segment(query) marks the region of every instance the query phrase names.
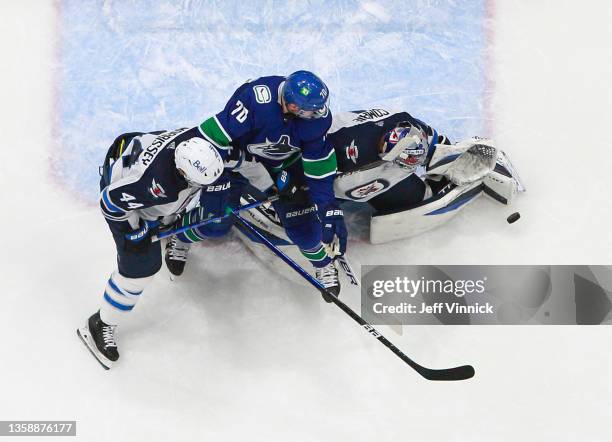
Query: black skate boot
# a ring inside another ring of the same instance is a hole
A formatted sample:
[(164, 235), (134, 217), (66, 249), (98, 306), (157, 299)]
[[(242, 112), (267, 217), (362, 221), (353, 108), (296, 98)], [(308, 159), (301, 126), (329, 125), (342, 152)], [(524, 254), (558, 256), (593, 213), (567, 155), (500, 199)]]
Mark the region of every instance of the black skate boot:
[(182, 242), (175, 236), (174, 236), (167, 241), (165, 252), (165, 262), (167, 267), (171, 274), (171, 279), (182, 275), (187, 261), (187, 257), (191, 244)]
[(315, 276), (318, 281), (324, 286), (326, 290), (321, 292), (323, 297), (326, 302), (331, 303), (333, 299), (326, 293), (330, 293), (337, 297), (339, 296), (340, 292), (340, 284), (338, 276), (338, 271), (335, 265), (335, 261), (331, 261), (327, 266), (315, 269)]
[(106, 370), (110, 369), (114, 363), (119, 359), (119, 355), (115, 339), (115, 334), (116, 326), (106, 324), (101, 320), (99, 311), (90, 317), (85, 327), (78, 329), (77, 334), (93, 355)]

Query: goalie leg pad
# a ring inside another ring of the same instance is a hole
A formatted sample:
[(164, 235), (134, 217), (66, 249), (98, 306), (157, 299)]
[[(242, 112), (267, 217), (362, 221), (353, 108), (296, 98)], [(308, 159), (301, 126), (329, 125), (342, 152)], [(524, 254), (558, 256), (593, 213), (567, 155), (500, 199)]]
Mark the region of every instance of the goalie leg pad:
[(507, 155), (503, 152), (499, 150), (495, 169), (486, 176), (483, 181), (484, 193), (495, 200), (506, 205), (510, 205), (519, 192), (526, 191), (516, 172), (512, 166)]
[(433, 197), (408, 210), (392, 213), (373, 214), (370, 225), (370, 243), (378, 244), (411, 237), (430, 230), (450, 220), (460, 211), (482, 194), (483, 184), (479, 181), (461, 186), (453, 184), (448, 185), (448, 191), (446, 188)]
[(510, 205), (518, 192), (517, 182), (511, 177), (497, 171), (493, 171), (484, 179), (483, 183), (484, 189), (484, 193), (499, 202), (506, 205)]

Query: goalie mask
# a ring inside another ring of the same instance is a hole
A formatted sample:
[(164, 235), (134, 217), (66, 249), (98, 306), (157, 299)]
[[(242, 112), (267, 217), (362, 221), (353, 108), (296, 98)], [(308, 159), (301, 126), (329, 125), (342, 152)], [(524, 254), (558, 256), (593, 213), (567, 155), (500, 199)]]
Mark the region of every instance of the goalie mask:
[(427, 135), (420, 129), (407, 123), (403, 124), (399, 123), (396, 127), (386, 133), (382, 139), (381, 148), (381, 156), (384, 161), (393, 161), (401, 167), (414, 168), (424, 163), (426, 158), (429, 145)]

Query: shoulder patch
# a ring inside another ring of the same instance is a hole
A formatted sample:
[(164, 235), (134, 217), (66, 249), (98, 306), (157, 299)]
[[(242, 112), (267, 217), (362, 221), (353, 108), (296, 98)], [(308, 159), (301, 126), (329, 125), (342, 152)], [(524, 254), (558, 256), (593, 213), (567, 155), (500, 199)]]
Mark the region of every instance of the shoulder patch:
[(253, 89), (257, 103), (264, 104), (271, 102), (271, 95), (272, 97), (270, 90), (267, 85), (258, 85), (253, 87)]

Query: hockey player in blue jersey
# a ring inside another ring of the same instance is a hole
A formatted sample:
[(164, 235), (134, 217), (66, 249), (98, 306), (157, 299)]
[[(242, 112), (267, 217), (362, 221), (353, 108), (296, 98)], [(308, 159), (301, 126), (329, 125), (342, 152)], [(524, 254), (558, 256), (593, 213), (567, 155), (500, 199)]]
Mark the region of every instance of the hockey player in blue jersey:
[[(147, 133), (134, 133), (124, 134), (117, 138), (109, 150), (101, 171), (100, 194), (100, 206), (115, 241), (117, 253), (117, 267), (108, 279), (99, 310), (89, 318), (85, 326), (77, 330), (78, 334), (99, 362), (108, 370), (119, 357), (115, 336), (116, 327), (125, 321), (142, 295), (143, 291), (161, 267), (161, 243), (152, 241), (152, 235), (157, 229), (173, 225), (181, 215), (187, 211), (191, 214), (198, 213), (202, 216), (217, 216), (222, 215), (227, 203), (232, 184), (224, 171), (223, 153), (209, 142), (199, 137), (193, 137), (194, 132), (188, 129), (179, 129), (174, 131)], [(206, 225), (189, 233), (200, 237), (224, 235), (232, 225), (220, 223)]]
[[(336, 201), (333, 188), (333, 182), (337, 169), (336, 154), (326, 135), (332, 123), (332, 117), (328, 107), (329, 90), (323, 81), (311, 72), (298, 71), (286, 77), (280, 76), (262, 77), (244, 84), (236, 90), (222, 111), (207, 119), (199, 127), (202, 136), (218, 148), (225, 151), (238, 169), (243, 161), (258, 161), (275, 181), (281, 172), (286, 171), (293, 178), (292, 187), (300, 190), (290, 196), (284, 196), (274, 205), (288, 236), (315, 268), (315, 277), (336, 295), (340, 289), (337, 268), (325, 245), (334, 243), (337, 238), (338, 253), (345, 253), (347, 237), (342, 211)], [(167, 251), (167, 260), (179, 275), (190, 243), (199, 238), (188, 238), (189, 242), (175, 241)], [(244, 180), (238, 179), (233, 182), (234, 187), (245, 185)]]

